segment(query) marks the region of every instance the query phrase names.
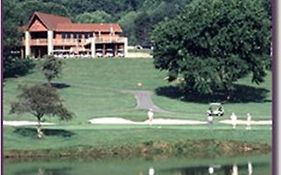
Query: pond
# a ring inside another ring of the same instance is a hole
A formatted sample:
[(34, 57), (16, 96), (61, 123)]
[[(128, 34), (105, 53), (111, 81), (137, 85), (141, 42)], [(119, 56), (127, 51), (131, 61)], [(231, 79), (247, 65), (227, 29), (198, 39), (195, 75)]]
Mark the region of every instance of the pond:
[(4, 175), (113, 175), (168, 175), (244, 175), (271, 175), (271, 155), (255, 155), (253, 156), (223, 157), (217, 158), (193, 159), (188, 159), (176, 157), (170, 158), (157, 157), (144, 159), (137, 158), (133, 159), (117, 159), (117, 158), (94, 160), (70, 160), (26, 161), (18, 161), (6, 160), (4, 166)]

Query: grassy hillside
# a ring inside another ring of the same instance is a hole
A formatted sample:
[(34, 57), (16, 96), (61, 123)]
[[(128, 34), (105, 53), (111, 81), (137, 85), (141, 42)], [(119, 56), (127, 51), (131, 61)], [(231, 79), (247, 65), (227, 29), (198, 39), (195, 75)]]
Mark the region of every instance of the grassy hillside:
[[(174, 113), (156, 113), (154, 117), (180, 118), (206, 120), (206, 116), (205, 112), (208, 107), (208, 103), (186, 101), (182, 101), (178, 98), (173, 98), (166, 96), (159, 96), (154, 92), (156, 88), (170, 86), (164, 79), (166, 75), (165, 72), (160, 72), (153, 67), (152, 59), (66, 59), (62, 77), (54, 81), (67, 107), (76, 114), (75, 118), (69, 122), (63, 122), (59, 121), (55, 118), (45, 118), (47, 122), (54, 122), (58, 125), (47, 127), (53, 132), (45, 139), (41, 140), (37, 140), (33, 129), (27, 128), (4, 127), (4, 150), (19, 149), (32, 149), (61, 148), (81, 146), (116, 145), (136, 145), (150, 140), (171, 142), (180, 140), (191, 139), (197, 140), (204, 139), (231, 140), (254, 143), (264, 143), (271, 144), (271, 131), (269, 126), (253, 127), (253, 131), (245, 132), (244, 126), (238, 126), (237, 131), (232, 131), (230, 126), (219, 124), (214, 127), (214, 132), (209, 133), (208, 126), (167, 126), (157, 127), (125, 125), (117, 126), (108, 125), (100, 126), (88, 124), (88, 120), (95, 117), (121, 117), (133, 120), (143, 121), (146, 120), (146, 111), (135, 109), (136, 105), (135, 96), (127, 90), (147, 90), (153, 92), (153, 100), (155, 104), (168, 111), (174, 111)], [(20, 92), (17, 86), (27, 84), (42, 83), (46, 82), (41, 72), (36, 68), (33, 73), (23, 77), (7, 79), (3, 88), (4, 98), (4, 120), (37, 120), (31, 114), (17, 115), (13, 115), (9, 114), (10, 104)], [(229, 118), (228, 114), (233, 111), (242, 116), (247, 112), (252, 112), (253, 119), (267, 119), (271, 118), (271, 75), (269, 75), (264, 83), (257, 87), (267, 89), (268, 93), (264, 101), (243, 103), (231, 103), (225, 104), (225, 109), (227, 114), (224, 118)], [(237, 82), (245, 85), (252, 86), (246, 78)], [(139, 82), (143, 83), (142, 87), (136, 86)]]
[[(70, 108), (77, 116), (71, 123), (84, 122), (93, 117), (110, 116), (118, 116), (130, 119), (139, 120), (145, 120), (146, 116), (145, 111), (141, 111), (135, 110), (136, 102), (133, 94), (126, 91), (131, 90), (146, 90), (155, 92), (159, 87), (169, 87), (170, 85), (164, 79), (166, 75), (165, 72), (160, 72), (154, 69), (151, 59), (97, 59), (93, 60), (85, 59), (70, 59), (65, 62), (63, 72), (63, 76), (55, 81), (58, 85), (60, 94), (65, 101), (66, 106)], [(259, 92), (258, 88), (266, 91), (264, 99), (256, 102), (254, 98), (245, 102), (237, 103), (232, 103), (226, 102), (225, 105), (226, 116), (229, 116), (231, 112), (235, 112), (240, 117), (245, 117), (248, 111), (252, 114), (253, 119), (266, 119), (271, 118), (271, 74), (269, 73), (265, 82), (258, 86), (250, 83), (251, 82), (249, 77), (241, 80), (236, 83), (249, 86), (248, 94), (237, 94), (243, 96), (252, 96)], [(206, 116), (205, 113), (208, 107), (208, 102), (193, 101), (188, 99), (182, 100), (180, 96), (176, 97), (171, 97), (168, 95), (158, 95), (154, 92), (153, 99), (155, 104), (166, 110), (176, 112), (172, 115), (166, 114), (156, 114), (156, 117), (171, 117), (197, 119), (205, 120)], [(4, 116), (6, 120), (19, 119), (21, 118), (8, 114), (10, 102), (15, 99), (16, 95), (19, 94), (18, 86), (26, 84), (41, 83), (45, 82), (43, 75), (38, 68), (33, 73), (28, 76), (6, 80), (4, 90)], [(27, 119), (31, 115), (25, 114), (22, 118)], [(140, 81), (143, 85), (142, 87), (136, 86)]]

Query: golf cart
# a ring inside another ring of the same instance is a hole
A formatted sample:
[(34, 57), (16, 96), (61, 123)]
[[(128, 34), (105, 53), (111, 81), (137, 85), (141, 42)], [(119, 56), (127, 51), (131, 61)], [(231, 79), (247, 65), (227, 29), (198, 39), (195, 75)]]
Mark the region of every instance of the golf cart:
[(221, 103), (210, 103), (209, 105), (209, 109), (207, 111), (208, 116), (222, 116), (224, 115), (224, 111), (223, 107)]

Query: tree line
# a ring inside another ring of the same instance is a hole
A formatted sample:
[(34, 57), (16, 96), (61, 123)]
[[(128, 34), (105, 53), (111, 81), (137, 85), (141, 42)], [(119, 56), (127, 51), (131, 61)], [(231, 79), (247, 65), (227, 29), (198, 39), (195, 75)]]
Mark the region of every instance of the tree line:
[[(75, 22), (84, 22), (88, 23), (101, 22), (117, 22), (122, 26), (124, 35), (128, 37), (130, 45), (140, 44), (141, 45), (154, 45), (154, 64), (156, 68), (168, 71), (168, 81), (179, 79), (184, 90), (198, 92), (201, 94), (211, 94), (217, 91), (231, 91), (234, 82), (241, 78), (251, 74), (253, 83), (262, 83), (266, 74), (266, 69), (271, 67), (270, 49), (271, 45), (271, 5), (270, 0), (255, 0), (251, 1), (235, 0), (228, 1), (218, 0), (172, 0), (106, 0), (102, 1), (98, 0), (86, 0), (82, 1), (74, 0), (4, 0), (4, 54), (19, 43), (20, 33), (17, 32), (17, 27), (27, 23), (29, 18), (34, 11), (38, 11), (66, 16), (70, 18)], [(6, 59), (5, 66), (10, 62), (13, 65), (12, 59)], [(27, 71), (33, 64), (25, 64)], [(6, 71), (10, 69), (4, 68), (4, 76)]]
[[(149, 35), (155, 25), (161, 21), (172, 18), (181, 12), (184, 6), (192, 0), (175, 0), (171, 1), (165, 0), (102, 0), (104, 1), (96, 0), (82, 0), (84, 1), (74, 0), (70, 1), (64, 0), (3, 0), (4, 16), (4, 23), (5, 33), (7, 37), (12, 38), (10, 34), (14, 33), (16, 26), (21, 26), (27, 23), (30, 17), (34, 11), (38, 11), (60, 15), (68, 17), (74, 22), (96, 23), (105, 22), (103, 23), (110, 22), (118, 23), (123, 27), (124, 35), (129, 38), (129, 45), (143, 44), (147, 44), (150, 42)], [(8, 44), (13, 44), (16, 42), (11, 42)]]

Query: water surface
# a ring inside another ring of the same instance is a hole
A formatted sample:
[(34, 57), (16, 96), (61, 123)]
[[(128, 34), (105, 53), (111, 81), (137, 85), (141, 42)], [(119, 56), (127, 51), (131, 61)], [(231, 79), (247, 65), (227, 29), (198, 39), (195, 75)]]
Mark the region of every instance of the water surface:
[(231, 157), (217, 158), (195, 159), (188, 159), (176, 157), (167, 159), (159, 157), (158, 158), (144, 159), (137, 158), (133, 159), (117, 159), (86, 160), (59, 160), (37, 161), (16, 161), (6, 160), (4, 166), (4, 174), (7, 175), (114, 175), (156, 175), (160, 174), (167, 175), (241, 175), (271, 175), (271, 155), (261, 155), (259, 156), (247, 156)]

